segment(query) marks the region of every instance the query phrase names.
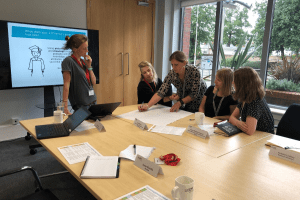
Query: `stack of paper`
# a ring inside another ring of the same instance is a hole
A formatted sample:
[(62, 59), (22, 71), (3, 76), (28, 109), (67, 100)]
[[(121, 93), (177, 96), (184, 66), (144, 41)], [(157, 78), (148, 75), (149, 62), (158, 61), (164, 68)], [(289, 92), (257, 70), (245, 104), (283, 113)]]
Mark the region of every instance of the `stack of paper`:
[(169, 126), (165, 126), (155, 125), (151, 127), (148, 131), (153, 132), (166, 134), (170, 134), (180, 136), (183, 134), (186, 128), (177, 127)]
[(281, 136), (277, 136), (267, 141), (266, 145), (269, 146), (275, 146), (291, 150), (298, 152), (300, 152), (300, 141), (284, 137)]
[(127, 159), (134, 161), (137, 155), (138, 154), (142, 156), (147, 159), (148, 159), (155, 148), (156, 147), (148, 147), (136, 145), (136, 150), (134, 149), (134, 145), (129, 145), (126, 149), (120, 152), (119, 157)]

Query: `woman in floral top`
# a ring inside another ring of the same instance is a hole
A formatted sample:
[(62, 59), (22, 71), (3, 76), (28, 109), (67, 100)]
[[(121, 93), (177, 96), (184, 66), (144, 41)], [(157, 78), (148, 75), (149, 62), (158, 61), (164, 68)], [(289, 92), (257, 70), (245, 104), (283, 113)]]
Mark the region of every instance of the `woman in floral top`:
[(176, 112), (180, 109), (185, 110), (191, 112), (197, 112), (198, 110), (204, 94), (206, 90), (206, 84), (201, 77), (200, 72), (196, 67), (186, 64), (188, 63), (187, 58), (184, 53), (180, 51), (176, 51), (170, 56), (169, 60), (171, 61), (172, 69), (165, 78), (162, 85), (158, 91), (151, 99), (148, 104), (141, 105), (137, 108), (141, 111), (145, 111), (155, 104), (160, 100), (165, 97), (169, 87), (172, 83), (177, 89), (177, 94), (174, 94), (168, 98), (172, 100), (177, 100), (177, 102), (171, 107), (170, 111), (172, 112), (176, 111)]

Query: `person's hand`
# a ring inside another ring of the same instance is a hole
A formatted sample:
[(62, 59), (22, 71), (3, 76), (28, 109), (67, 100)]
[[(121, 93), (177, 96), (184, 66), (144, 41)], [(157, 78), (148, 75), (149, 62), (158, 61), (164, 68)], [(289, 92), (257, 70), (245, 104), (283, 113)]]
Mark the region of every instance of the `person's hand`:
[(92, 62), (92, 58), (88, 55), (85, 56), (85, 61), (88, 67), (91, 67)]
[(237, 125), (238, 128), (244, 132), (247, 132), (248, 131), (248, 127), (246, 123), (242, 121), (238, 121), (236, 125)]
[(178, 102), (176, 103), (171, 107), (170, 112), (178, 112), (181, 106), (181, 104), (182, 103)]
[(64, 108), (64, 113), (67, 115), (72, 115), (72, 112), (71, 114), (67, 107)]
[(178, 101), (179, 100), (179, 96), (176, 94), (171, 94), (173, 95), (169, 96), (169, 99), (172, 100), (177, 100)]
[(143, 104), (138, 106), (138, 110), (141, 112), (146, 111), (149, 109), (148, 104)]

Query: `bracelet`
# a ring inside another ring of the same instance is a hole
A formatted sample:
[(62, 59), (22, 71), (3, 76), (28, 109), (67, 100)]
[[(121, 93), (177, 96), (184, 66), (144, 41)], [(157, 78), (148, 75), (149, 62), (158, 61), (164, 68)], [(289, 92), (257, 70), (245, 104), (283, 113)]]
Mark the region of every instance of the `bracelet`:
[(93, 70), (92, 66), (91, 68), (88, 68), (89, 71)]

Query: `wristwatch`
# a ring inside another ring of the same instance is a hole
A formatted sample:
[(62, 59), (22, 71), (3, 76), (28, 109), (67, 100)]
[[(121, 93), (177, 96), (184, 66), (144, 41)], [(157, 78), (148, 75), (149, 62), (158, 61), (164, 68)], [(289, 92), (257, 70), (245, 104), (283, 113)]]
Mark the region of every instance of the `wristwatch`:
[(181, 107), (184, 108), (185, 106), (185, 105), (181, 98), (179, 100), (180, 104), (181, 102)]

